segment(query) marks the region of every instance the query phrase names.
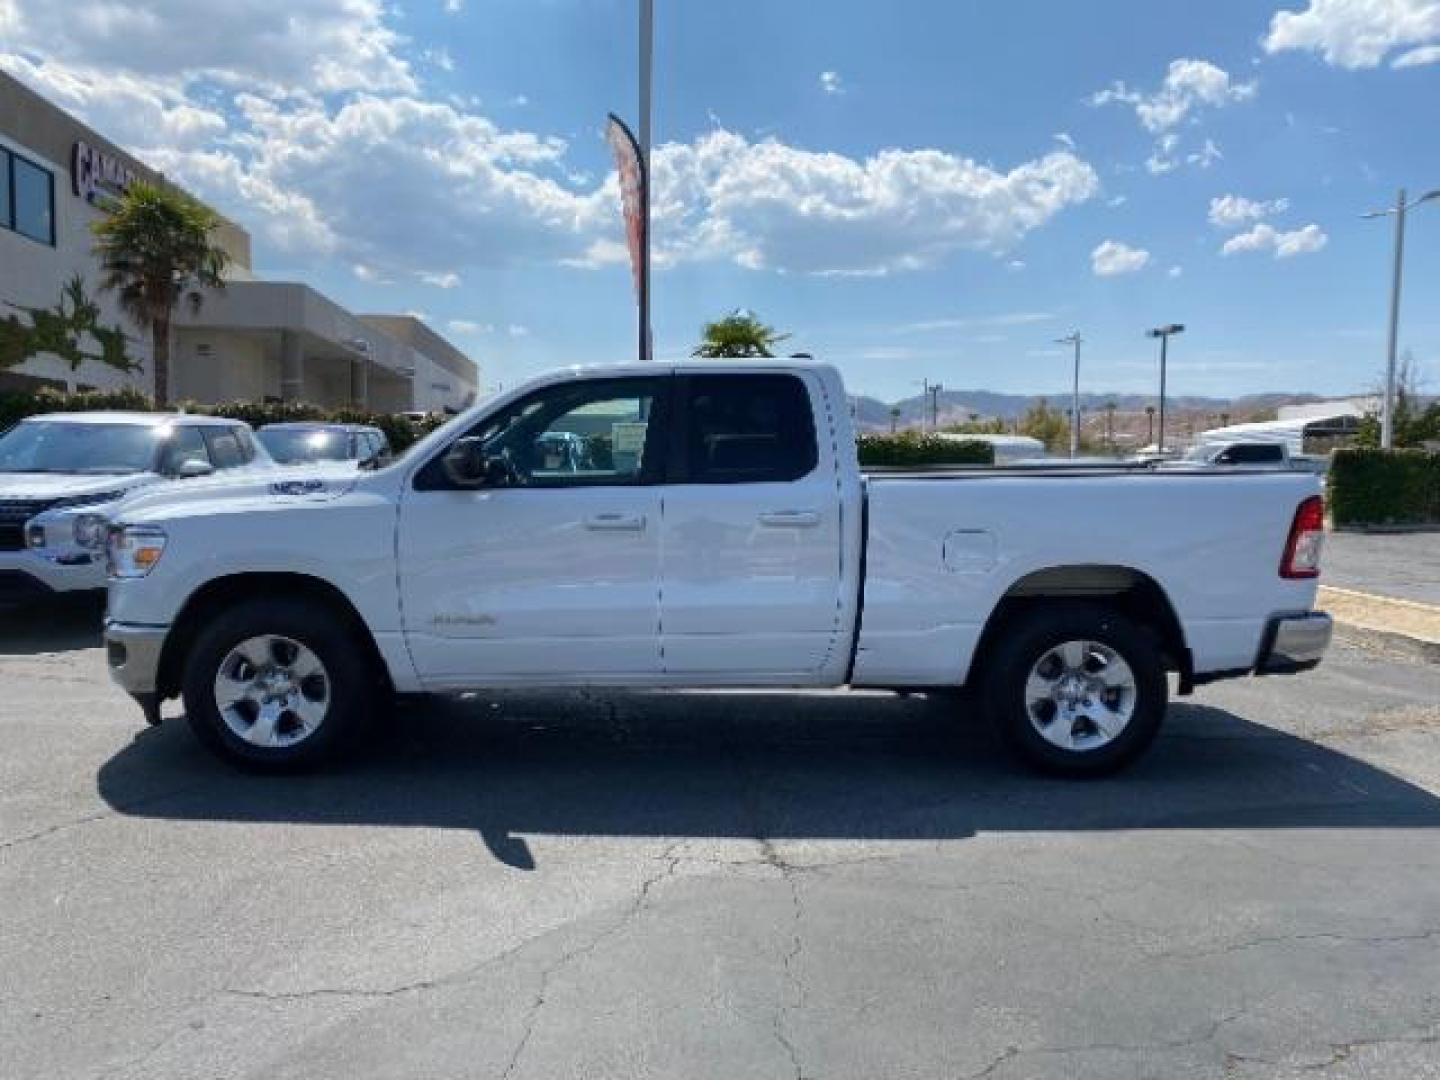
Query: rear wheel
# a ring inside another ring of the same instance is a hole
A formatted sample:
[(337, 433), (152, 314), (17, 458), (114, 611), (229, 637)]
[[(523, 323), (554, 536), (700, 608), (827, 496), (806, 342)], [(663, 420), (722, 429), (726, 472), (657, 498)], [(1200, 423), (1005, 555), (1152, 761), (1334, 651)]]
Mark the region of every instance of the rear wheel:
[(1121, 614), (1097, 604), (1064, 601), (1027, 611), (1001, 629), (1002, 639), (991, 655), (985, 689), (985, 708), (1006, 744), (1031, 766), (1057, 775), (1090, 776), (1114, 772), (1137, 758), (1156, 737), (1166, 706), (1168, 689), (1163, 659), (1152, 637)]
[(227, 760), (249, 767), (279, 770), (309, 766), (330, 755), (367, 724), (371, 709), (373, 679), (366, 669), (367, 654), (341, 619), (311, 602), (267, 599), (243, 602), (220, 613), (201, 630), (184, 666), (183, 695), (187, 718), (201, 740)]

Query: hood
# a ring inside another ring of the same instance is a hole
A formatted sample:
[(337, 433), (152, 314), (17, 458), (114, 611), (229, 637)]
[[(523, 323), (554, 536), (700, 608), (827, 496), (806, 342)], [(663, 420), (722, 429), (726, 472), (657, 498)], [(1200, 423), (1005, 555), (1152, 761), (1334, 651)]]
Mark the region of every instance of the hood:
[(156, 474), (149, 472), (123, 474), (23, 473), (0, 473), (0, 500), (50, 500), (91, 497), (112, 492), (124, 493), (153, 484), (159, 479)]
[(292, 502), (326, 502), (340, 497), (355, 486), (361, 476), (352, 465), (341, 462), (308, 466), (239, 468), (204, 478), (173, 480), (154, 485), (126, 500), (115, 515), (115, 519), (129, 521), (162, 517), (169, 513), (188, 514), (218, 504), (227, 504), (243, 500), (270, 504)]

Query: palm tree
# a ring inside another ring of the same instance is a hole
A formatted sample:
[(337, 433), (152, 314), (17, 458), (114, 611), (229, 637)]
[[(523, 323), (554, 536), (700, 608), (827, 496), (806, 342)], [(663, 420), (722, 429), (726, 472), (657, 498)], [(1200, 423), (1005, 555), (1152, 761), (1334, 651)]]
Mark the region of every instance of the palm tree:
[(195, 312), (202, 306), (204, 288), (221, 289), (229, 254), (213, 241), (221, 220), (216, 213), (184, 193), (160, 184), (137, 182), (106, 204), (107, 214), (91, 226), (95, 236), (94, 251), (102, 266), (101, 289), (117, 292), (121, 308), (151, 334), (153, 350), (154, 394), (157, 404), (168, 405), (171, 319), (175, 308), (183, 298)]
[(1147, 445), (1153, 444), (1154, 438), (1154, 418), (1156, 410), (1155, 406), (1150, 405), (1145, 407), (1145, 411), (1147, 416)]
[(902, 414), (902, 411), (899, 406), (891, 406), (889, 410), (890, 424), (890, 429), (892, 434), (896, 432), (898, 426), (898, 422)]
[(717, 358), (772, 357), (772, 348), (790, 337), (763, 323), (753, 312), (737, 309), (725, 317), (706, 324), (702, 329), (702, 342), (691, 352), (694, 357)]

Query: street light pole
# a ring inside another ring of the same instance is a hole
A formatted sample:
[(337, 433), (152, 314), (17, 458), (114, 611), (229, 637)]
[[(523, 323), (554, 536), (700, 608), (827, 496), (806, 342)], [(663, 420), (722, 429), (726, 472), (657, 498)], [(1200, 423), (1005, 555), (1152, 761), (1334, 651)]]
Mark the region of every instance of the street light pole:
[(1168, 324), (1148, 331), (1147, 336), (1161, 339), (1160, 369), (1159, 414), (1157, 450), (1161, 455), (1165, 452), (1165, 414), (1168, 338), (1175, 334), (1182, 333), (1185, 328), (1183, 324)]
[(1073, 344), (1074, 356), (1070, 441), (1070, 455), (1072, 459), (1077, 457), (1079, 448), (1080, 418), (1079, 386), (1080, 356), (1082, 337), (1077, 329), (1069, 335), (1056, 341), (1057, 344)]
[(1395, 207), (1367, 213), (1361, 216), (1368, 219), (1394, 214), (1395, 220), (1394, 252), (1387, 341), (1386, 374), (1381, 422), (1381, 447), (1388, 450), (1393, 448), (1393, 420), (1396, 392), (1396, 369), (1398, 345), (1398, 325), (1402, 283), (1405, 227), (1408, 210), (1432, 199), (1440, 198), (1440, 188), (1432, 191), (1407, 204), (1406, 189), (1402, 188), (1398, 191)]

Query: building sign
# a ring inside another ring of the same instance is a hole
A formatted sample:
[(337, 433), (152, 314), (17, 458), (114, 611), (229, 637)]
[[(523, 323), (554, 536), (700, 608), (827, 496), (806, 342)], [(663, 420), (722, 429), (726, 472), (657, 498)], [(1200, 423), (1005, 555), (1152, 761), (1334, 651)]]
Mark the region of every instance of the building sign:
[(72, 150), (71, 178), (74, 194), (94, 204), (106, 197), (117, 196), (138, 179), (138, 174), (115, 155), (100, 150), (83, 141), (76, 141)]

